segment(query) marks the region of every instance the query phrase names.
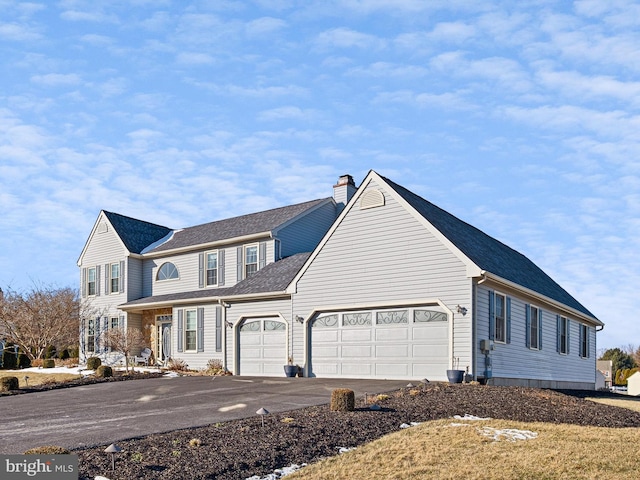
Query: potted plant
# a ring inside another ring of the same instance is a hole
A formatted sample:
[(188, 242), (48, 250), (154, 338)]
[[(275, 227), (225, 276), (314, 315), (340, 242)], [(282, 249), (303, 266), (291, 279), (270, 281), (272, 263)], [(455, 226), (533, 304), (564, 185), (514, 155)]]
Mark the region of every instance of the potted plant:
[(464, 370), (459, 369), (459, 357), (452, 357), (452, 369), (447, 370), (447, 377), (450, 383), (462, 383), (464, 378)]
[(298, 366), (293, 364), (293, 357), (289, 356), (287, 365), (284, 366), (285, 375), (288, 377), (295, 377), (298, 372)]

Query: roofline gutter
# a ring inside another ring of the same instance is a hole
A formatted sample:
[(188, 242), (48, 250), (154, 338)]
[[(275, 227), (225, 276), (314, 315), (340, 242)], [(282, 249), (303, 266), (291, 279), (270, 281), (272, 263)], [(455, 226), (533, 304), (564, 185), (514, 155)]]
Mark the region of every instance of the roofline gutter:
[(145, 310), (151, 308), (160, 308), (192, 304), (207, 303), (212, 303), (223, 304), (227, 302), (253, 300), (258, 300), (268, 298), (278, 299), (292, 296), (285, 291), (279, 291), (277, 292), (271, 292), (244, 294), (227, 296), (210, 296), (199, 298), (191, 298), (142, 303), (128, 306), (125, 304), (118, 305), (118, 309), (125, 311)]
[(538, 298), (554, 306), (560, 310), (570, 313), (573, 316), (579, 317), (584, 320), (601, 328), (598, 332), (604, 328), (604, 323), (598, 319), (587, 315), (558, 301), (527, 288), (491, 273), (484, 270), (480, 272), (482, 277), (478, 282), (479, 285), (489, 280), (499, 283), (513, 289), (520, 290), (533, 297)]
[(193, 245), (178, 248), (140, 254), (140, 258), (152, 258), (183, 253), (191, 251), (232, 244), (237, 243), (243, 243), (260, 239), (266, 237), (273, 238), (272, 231), (266, 231), (238, 237), (229, 238), (212, 242)]

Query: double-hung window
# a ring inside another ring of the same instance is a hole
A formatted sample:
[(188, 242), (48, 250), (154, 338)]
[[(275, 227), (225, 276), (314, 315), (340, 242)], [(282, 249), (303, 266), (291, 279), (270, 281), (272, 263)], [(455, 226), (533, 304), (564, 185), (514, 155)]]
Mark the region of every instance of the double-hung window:
[(97, 276), (96, 267), (91, 267), (87, 269), (87, 295), (91, 296), (95, 296), (97, 292)]
[(580, 357), (585, 358), (589, 358), (589, 327), (586, 325), (580, 323)]
[(506, 343), (506, 301), (505, 296), (497, 293), (495, 295), (495, 341), (500, 342)]
[(254, 274), (258, 271), (258, 245), (252, 245), (250, 246), (245, 246), (245, 252), (244, 270), (245, 278), (247, 278)]
[(542, 312), (538, 307), (532, 306), (528, 306), (529, 310), (528, 314), (527, 319), (528, 336), (529, 348), (536, 350), (541, 349), (541, 324)]
[(87, 323), (87, 351), (90, 352), (94, 352), (95, 348), (95, 328), (94, 319), (90, 318)]
[(110, 322), (110, 328), (113, 330), (119, 327), (119, 318), (117, 317), (111, 317)]
[(559, 315), (557, 323), (558, 347), (558, 352), (562, 354), (569, 354), (569, 320), (565, 317)]
[(218, 251), (206, 253), (206, 286), (214, 286), (218, 284)]
[(185, 313), (186, 318), (185, 321), (185, 351), (195, 351), (197, 347), (197, 310), (186, 310)]
[(114, 263), (110, 265), (110, 283), (109, 287), (110, 289), (110, 293), (119, 293), (120, 289), (120, 275), (121, 277), (120, 268), (120, 263)]

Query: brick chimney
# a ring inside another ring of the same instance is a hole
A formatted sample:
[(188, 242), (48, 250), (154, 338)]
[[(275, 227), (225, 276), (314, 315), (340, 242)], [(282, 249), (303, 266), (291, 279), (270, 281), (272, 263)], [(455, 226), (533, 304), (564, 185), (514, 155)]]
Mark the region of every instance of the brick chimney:
[(346, 205), (353, 196), (357, 189), (352, 176), (348, 174), (346, 174), (339, 177), (338, 182), (333, 186), (334, 190), (334, 194), (333, 197), (336, 203), (337, 207), (337, 212), (339, 215)]

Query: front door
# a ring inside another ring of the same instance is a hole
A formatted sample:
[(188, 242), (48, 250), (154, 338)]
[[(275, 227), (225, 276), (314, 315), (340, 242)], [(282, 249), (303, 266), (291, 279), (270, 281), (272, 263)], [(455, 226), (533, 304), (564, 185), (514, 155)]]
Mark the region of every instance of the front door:
[(157, 333), (156, 342), (156, 358), (158, 362), (164, 365), (168, 361), (171, 356), (171, 329), (172, 321), (171, 323), (172, 315), (162, 315), (157, 318), (156, 323), (156, 329)]

